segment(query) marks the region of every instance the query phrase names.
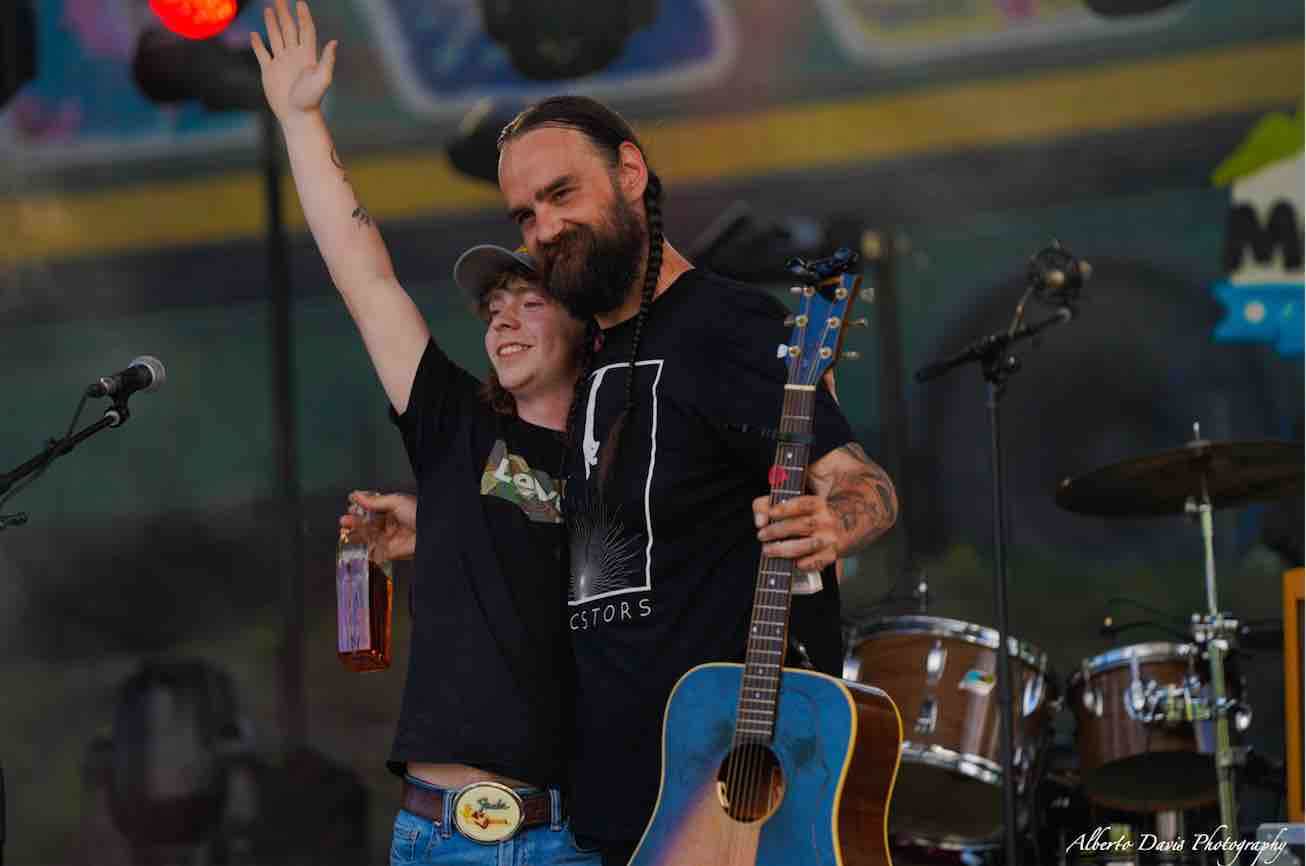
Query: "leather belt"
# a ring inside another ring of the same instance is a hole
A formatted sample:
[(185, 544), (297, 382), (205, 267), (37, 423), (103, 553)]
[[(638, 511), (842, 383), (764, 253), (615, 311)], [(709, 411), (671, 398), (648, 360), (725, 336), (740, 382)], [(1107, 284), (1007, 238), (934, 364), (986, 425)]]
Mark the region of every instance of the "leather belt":
[(463, 836), (480, 843), (493, 844), (510, 838), (523, 829), (552, 824), (552, 794), (547, 790), (522, 794), (505, 785), (495, 782), (476, 782), (458, 789), (431, 788), (404, 780), (403, 809), (443, 827), (447, 801), (453, 825)]

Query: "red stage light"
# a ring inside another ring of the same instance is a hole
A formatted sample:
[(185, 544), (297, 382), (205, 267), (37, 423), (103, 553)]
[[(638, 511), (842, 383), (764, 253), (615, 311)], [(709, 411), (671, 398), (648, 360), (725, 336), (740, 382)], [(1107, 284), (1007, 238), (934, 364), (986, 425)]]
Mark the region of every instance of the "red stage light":
[(220, 33), (228, 27), (238, 12), (238, 0), (150, 0), (149, 5), (168, 30), (190, 39), (207, 39)]

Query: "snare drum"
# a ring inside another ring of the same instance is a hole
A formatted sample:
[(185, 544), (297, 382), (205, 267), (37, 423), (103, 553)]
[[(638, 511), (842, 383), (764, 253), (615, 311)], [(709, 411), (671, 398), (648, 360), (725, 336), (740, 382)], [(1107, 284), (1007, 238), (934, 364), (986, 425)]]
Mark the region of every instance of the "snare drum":
[[(1087, 660), (1071, 678), (1066, 692), (1077, 721), (1077, 747), (1085, 793), (1094, 801), (1105, 806), (1137, 812), (1184, 809), (1216, 802), (1218, 791), (1214, 760), (1213, 709), (1208, 666), (1198, 645), (1154, 641), (1115, 649)], [(1234, 658), (1225, 657), (1226, 693), (1232, 700), (1242, 695)], [(1235, 745), (1250, 719), (1245, 708), (1237, 707), (1231, 715), (1229, 729)]]
[[(877, 685), (895, 701), (903, 717), (902, 761), (893, 794), (889, 819), (891, 833), (948, 845), (973, 845), (998, 838), (1002, 831), (1002, 770), (996, 666), (998, 631), (962, 621), (928, 616), (902, 616), (875, 621), (857, 630), (844, 669), (844, 679)], [(1022, 798), (1032, 791), (1050, 726), (1055, 678), (1049, 673), (1046, 655), (1036, 647), (1009, 637), (1015, 776), (1017, 792)]]

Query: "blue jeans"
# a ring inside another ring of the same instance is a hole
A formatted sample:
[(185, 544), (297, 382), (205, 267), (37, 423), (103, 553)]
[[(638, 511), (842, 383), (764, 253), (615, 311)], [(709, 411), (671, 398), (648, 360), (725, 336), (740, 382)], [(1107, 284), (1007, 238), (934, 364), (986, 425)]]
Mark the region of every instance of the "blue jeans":
[(442, 826), (430, 820), (401, 809), (396, 817), (390, 854), (390, 866), (602, 866), (602, 857), (597, 849), (579, 846), (566, 821), (555, 820), (549, 825), (537, 826), (521, 831), (511, 838), (495, 844), (481, 844), (466, 838), (446, 823)]

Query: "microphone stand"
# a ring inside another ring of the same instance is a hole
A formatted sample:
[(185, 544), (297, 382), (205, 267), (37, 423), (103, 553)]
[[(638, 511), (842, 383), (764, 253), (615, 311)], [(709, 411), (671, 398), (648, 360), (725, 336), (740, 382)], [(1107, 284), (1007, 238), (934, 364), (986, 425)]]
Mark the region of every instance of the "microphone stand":
[(1031, 338), (1054, 326), (1071, 320), (1075, 313), (1065, 305), (1053, 315), (1039, 322), (1019, 325), (1024, 306), (1034, 287), (1032, 283), (1021, 301), (1011, 327), (1004, 331), (983, 337), (953, 357), (924, 366), (914, 375), (917, 381), (923, 383), (936, 378), (963, 364), (979, 362), (987, 389), (987, 406), (990, 422), (990, 446), (993, 483), (994, 590), (999, 630), (999, 647), (996, 654), (1000, 712), (999, 717), (1001, 756), (1003, 771), (1003, 821), (1006, 866), (1019, 866), (1021, 853), (1018, 844), (1015, 782), (1013, 768), (1012, 691), (1010, 663), (1010, 639), (1008, 626), (1005, 489), (1001, 445), (1000, 404), (1010, 377), (1020, 370), (1021, 364), (1009, 351), (1017, 342)]
[[(77, 432), (58, 439), (51, 439), (46, 448), (34, 457), (6, 473), (0, 474), (0, 498), (18, 482), (45, 469), (57, 458), (72, 451), (77, 445), (104, 429), (118, 427), (127, 421), (130, 415), (125, 397), (114, 399), (113, 403), (104, 413), (101, 419)], [(8, 515), (0, 514), (0, 530), (26, 524), (28, 515), (20, 512)]]
[[(72, 451), (78, 444), (104, 429), (121, 426), (130, 416), (126, 396), (115, 398), (100, 420), (75, 433), (71, 433), (59, 439), (51, 439), (46, 448), (36, 456), (11, 470), (0, 475), (0, 504), (16, 483), (43, 471), (57, 458)], [(6, 839), (6, 821), (7, 805), (3, 769), (0, 764), (0, 864), (4, 863), (4, 847)], [(27, 523), (28, 515), (22, 511), (12, 514), (0, 514), (0, 531)]]

